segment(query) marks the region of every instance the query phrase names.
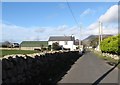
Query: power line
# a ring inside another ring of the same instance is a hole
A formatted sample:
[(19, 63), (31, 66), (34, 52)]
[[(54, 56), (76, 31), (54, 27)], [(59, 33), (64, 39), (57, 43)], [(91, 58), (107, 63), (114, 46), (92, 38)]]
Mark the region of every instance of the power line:
[(75, 17), (73, 12), (67, 0), (66, 0), (67, 4), (68, 7), (70, 11), (75, 22), (78, 26), (79, 28), (79, 25), (76, 18)]
[[(67, 4), (68, 7), (71, 13), (74, 20), (78, 27), (80, 27), (80, 30), (81, 28), (79, 25), (79, 24), (76, 18), (75, 17), (73, 12), (67, 0), (66, 0)], [(79, 47), (81, 45), (81, 41), (79, 39)]]

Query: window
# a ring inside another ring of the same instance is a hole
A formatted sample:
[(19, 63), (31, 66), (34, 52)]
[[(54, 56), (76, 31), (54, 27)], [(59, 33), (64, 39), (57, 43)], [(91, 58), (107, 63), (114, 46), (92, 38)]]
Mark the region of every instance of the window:
[(68, 41), (65, 41), (65, 45), (68, 45)]

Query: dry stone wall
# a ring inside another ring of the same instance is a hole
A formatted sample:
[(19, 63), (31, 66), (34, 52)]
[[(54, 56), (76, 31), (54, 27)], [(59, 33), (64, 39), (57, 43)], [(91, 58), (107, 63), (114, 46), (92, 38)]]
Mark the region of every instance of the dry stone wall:
[(116, 60), (119, 60), (120, 58), (120, 56), (119, 56), (115, 54), (106, 53), (102, 53), (102, 55), (108, 57), (112, 58)]
[(12, 56), (11, 56), (6, 59), (7, 58), (2, 59), (2, 85), (6, 85), (13, 84), (18, 85), (18, 84), (41, 85), (47, 83), (57, 83), (57, 81), (61, 79), (62, 76), (66, 74), (66, 73), (71, 67), (74, 63), (81, 55), (76, 51), (72, 52), (68, 52), (56, 53), (47, 53), (44, 55), (37, 55), (33, 57), (27, 56), (21, 57), (23, 56), (17, 56), (13, 58)]

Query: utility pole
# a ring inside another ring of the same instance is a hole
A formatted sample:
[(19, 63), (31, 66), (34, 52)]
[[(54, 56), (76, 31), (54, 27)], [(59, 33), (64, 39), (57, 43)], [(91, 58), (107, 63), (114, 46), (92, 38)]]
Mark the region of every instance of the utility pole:
[(99, 38), (98, 46), (98, 50), (100, 50), (100, 20), (99, 22), (99, 30), (98, 37), (99, 35), (98, 40)]
[(72, 52), (74, 50), (73, 46), (75, 42), (76, 41), (73, 41), (74, 35), (72, 33), (71, 37), (73, 42), (72, 46)]
[(79, 42), (79, 50), (81, 50), (81, 28), (82, 28), (80, 24), (80, 35), (79, 39), (80, 37)]
[(103, 29), (103, 24), (102, 21), (100, 25), (101, 29), (101, 41), (102, 41)]
[(100, 43), (102, 40), (102, 31), (103, 33), (102, 28), (102, 24), (99, 20), (99, 40), (98, 49), (100, 52)]

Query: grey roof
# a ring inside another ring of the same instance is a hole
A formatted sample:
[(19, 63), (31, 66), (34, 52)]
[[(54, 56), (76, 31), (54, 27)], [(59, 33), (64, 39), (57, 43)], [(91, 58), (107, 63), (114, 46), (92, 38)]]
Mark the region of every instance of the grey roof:
[(49, 41), (74, 41), (75, 39), (75, 37), (69, 36), (51, 36), (49, 39)]

